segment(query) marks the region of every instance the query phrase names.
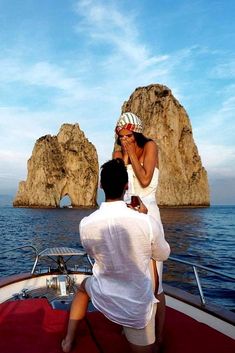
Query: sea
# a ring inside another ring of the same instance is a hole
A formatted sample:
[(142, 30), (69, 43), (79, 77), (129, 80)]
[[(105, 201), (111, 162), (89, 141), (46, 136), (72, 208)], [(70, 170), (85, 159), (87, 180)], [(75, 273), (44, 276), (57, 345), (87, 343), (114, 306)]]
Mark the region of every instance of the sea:
[[(17, 247), (32, 245), (39, 251), (49, 247), (59, 246), (80, 247), (79, 231), (79, 224), (82, 218), (95, 211), (95, 209), (75, 209), (71, 208), (47, 209), (13, 208), (9, 198), (0, 196), (0, 277), (31, 270), (34, 258), (31, 249), (13, 250)], [(192, 262), (235, 277), (235, 206), (212, 206), (207, 208), (161, 208), (160, 212), (165, 232), (165, 236), (171, 247), (171, 256), (178, 259)], [(199, 275), (206, 302), (219, 305), (235, 312), (235, 280), (224, 278), (217, 274), (210, 273), (199, 269)], [(167, 260), (164, 264), (163, 278), (164, 282), (189, 291), (195, 294), (199, 294), (192, 267)]]

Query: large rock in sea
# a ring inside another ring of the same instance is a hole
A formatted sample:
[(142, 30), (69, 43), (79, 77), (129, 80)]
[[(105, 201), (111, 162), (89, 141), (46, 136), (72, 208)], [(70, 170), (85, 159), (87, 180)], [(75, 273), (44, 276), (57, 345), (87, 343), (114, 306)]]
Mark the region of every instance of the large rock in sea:
[(144, 123), (144, 134), (156, 141), (159, 149), (159, 167), (160, 173), (159, 184), (157, 192), (157, 201), (159, 205), (166, 206), (209, 206), (210, 202), (208, 179), (206, 170), (203, 166), (196, 146), (193, 138), (192, 127), (187, 113), (183, 107), (172, 94), (171, 90), (167, 86), (156, 84), (143, 87), (137, 88), (127, 101), (123, 103), (122, 112), (132, 112), (141, 118)]
[(78, 124), (63, 124), (57, 136), (46, 135), (38, 139), (35, 144), (31, 157), (28, 161), (28, 171), (27, 180), (19, 182), (19, 188), (15, 199), (13, 203), (14, 207), (45, 207), (52, 208), (60, 206), (60, 201), (65, 195), (69, 196), (73, 207), (93, 207), (97, 205), (96, 200), (98, 181), (98, 172), (99, 174), (98, 159), (96, 149), (88, 140), (80, 129)]

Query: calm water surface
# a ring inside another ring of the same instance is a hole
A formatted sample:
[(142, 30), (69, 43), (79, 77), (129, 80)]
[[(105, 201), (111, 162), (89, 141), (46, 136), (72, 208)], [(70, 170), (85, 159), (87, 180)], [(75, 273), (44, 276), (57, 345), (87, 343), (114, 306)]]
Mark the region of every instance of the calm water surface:
[[(235, 206), (215, 206), (210, 208), (188, 209), (161, 209), (161, 215), (167, 241), (170, 243), (172, 256), (197, 263), (235, 276), (234, 262), (235, 258)], [(70, 246), (75, 247), (80, 244), (78, 228), (81, 219), (91, 213), (95, 209), (34, 209), (14, 208), (0, 203), (0, 237), (1, 252), (20, 246), (29, 244), (35, 246), (39, 251), (47, 247), (58, 246)], [(226, 280), (222, 285), (219, 276), (202, 273), (202, 286), (208, 301), (222, 304), (231, 310), (235, 311), (235, 281)], [(0, 258), (0, 277), (31, 269), (33, 258), (32, 251), (14, 251), (9, 254), (3, 254)], [(164, 281), (182, 287), (193, 293), (197, 293), (194, 277), (191, 270), (183, 265), (177, 265), (173, 262), (167, 261), (164, 266)]]
[[(162, 221), (165, 229), (166, 237), (171, 246), (172, 251), (171, 256), (177, 257), (181, 259), (209, 267), (215, 270), (231, 275), (235, 277), (235, 270), (234, 266), (235, 260), (235, 206), (215, 206), (210, 208), (188, 209), (162, 209), (161, 212)], [(217, 275), (203, 271), (199, 271), (202, 287), (207, 301), (214, 302), (225, 306), (231, 310), (235, 311), (235, 281), (229, 280), (221, 281), (221, 277)], [(176, 264), (168, 261), (165, 266), (165, 272), (164, 277), (165, 281), (188, 290), (193, 293), (198, 293), (192, 268), (190, 271), (188, 266)]]

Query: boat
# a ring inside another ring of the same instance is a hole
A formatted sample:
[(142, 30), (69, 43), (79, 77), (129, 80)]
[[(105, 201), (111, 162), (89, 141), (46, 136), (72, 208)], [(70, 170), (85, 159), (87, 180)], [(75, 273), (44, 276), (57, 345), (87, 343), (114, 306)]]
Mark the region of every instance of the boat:
[[(57, 247), (45, 249), (39, 252), (34, 246), (28, 245), (9, 250), (22, 252), (21, 258), (24, 258), (24, 251), (32, 251), (34, 260), (30, 272), (0, 278), (0, 353), (61, 353), (61, 340), (65, 335), (69, 314), (69, 310), (73, 296), (84, 278), (92, 274), (93, 261), (82, 248)], [(199, 269), (214, 271), (209, 268), (175, 258), (170, 256), (169, 261), (182, 262), (193, 267), (199, 292), (199, 297), (164, 283), (163, 284), (166, 297), (166, 314), (164, 339), (161, 349), (161, 353), (235, 353), (235, 313), (207, 303), (204, 296), (198, 273)], [(130, 353), (129, 346), (122, 332), (122, 327), (110, 321), (94, 308), (90, 302), (86, 317), (79, 323), (78, 330), (72, 353)], [(234, 283), (235, 277), (226, 275)]]

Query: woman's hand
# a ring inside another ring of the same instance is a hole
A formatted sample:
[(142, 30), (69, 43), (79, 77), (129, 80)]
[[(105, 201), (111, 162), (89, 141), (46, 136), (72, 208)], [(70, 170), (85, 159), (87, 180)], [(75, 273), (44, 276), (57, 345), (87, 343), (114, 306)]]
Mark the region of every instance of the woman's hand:
[(135, 149), (135, 141), (134, 141), (128, 137), (126, 137), (124, 136), (121, 140), (121, 145), (123, 149), (123, 154), (127, 154), (129, 156), (135, 154), (136, 154)]

